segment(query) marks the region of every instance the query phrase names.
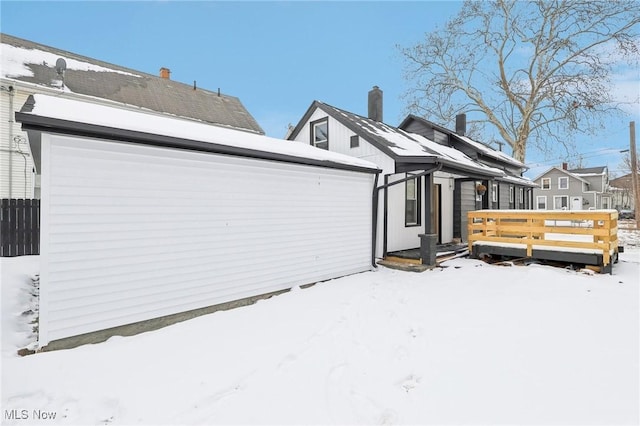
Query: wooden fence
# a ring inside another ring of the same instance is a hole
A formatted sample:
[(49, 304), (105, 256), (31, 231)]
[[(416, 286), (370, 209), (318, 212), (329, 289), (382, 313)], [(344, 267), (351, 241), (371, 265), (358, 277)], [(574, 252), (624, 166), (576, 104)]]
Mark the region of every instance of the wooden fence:
[(39, 254), (40, 248), (40, 200), (34, 199), (0, 199), (0, 257), (9, 257), (25, 255), (35, 255)]
[(617, 259), (618, 249), (617, 226), (618, 213), (614, 210), (569, 211), (557, 210), (481, 210), (468, 212), (468, 241), (470, 253), (482, 251), (492, 254), (508, 255), (594, 264), (607, 270), (611, 271), (611, 262)]

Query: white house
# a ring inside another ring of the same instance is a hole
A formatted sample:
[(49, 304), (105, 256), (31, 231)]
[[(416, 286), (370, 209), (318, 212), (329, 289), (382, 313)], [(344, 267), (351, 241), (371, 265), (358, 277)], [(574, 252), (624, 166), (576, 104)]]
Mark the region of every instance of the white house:
[(106, 335), (124, 333), (122, 326), (138, 326), (146, 321), (196, 313), (222, 304), (371, 269), (373, 254), (373, 196), (379, 170), (372, 162), (260, 135), (184, 120), (44, 95), (34, 95), (16, 117), (28, 133), (37, 171), (42, 174), (40, 310), (39, 347), (66, 347), (89, 341), (96, 332), (107, 330)]
[(443, 244), (466, 238), (466, 211), (482, 208), (482, 199), (498, 192), (479, 194), (475, 188), (482, 183), (492, 183), (499, 179), (523, 186), (532, 186), (531, 180), (508, 174), (503, 168), (493, 167), (471, 158), (460, 150), (445, 143), (438, 143), (422, 135), (391, 126), (382, 122), (382, 93), (376, 86), (369, 94), (368, 117), (361, 116), (315, 100), (289, 135), (288, 139), (327, 150), (371, 161), (379, 166), (382, 172), (379, 188), (379, 210), (381, 219), (378, 223), (377, 257), (386, 257), (387, 253), (420, 247), (420, 234), (435, 234), (438, 243)]

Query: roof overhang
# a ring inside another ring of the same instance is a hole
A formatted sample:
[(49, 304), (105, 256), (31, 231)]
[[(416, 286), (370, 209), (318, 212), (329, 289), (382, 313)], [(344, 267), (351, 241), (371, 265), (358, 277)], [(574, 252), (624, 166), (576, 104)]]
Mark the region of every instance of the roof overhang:
[[(41, 133), (50, 133), (103, 139), (107, 140), (140, 144), (161, 147), (228, 155), (313, 166), (377, 174), (382, 171), (372, 163), (370, 167), (345, 161), (352, 158), (345, 156), (344, 163), (329, 158), (325, 159), (305, 157), (280, 152), (268, 151), (268, 137), (246, 133), (246, 137), (265, 138), (265, 150), (256, 149), (180, 137), (171, 136), (124, 128), (119, 128), (46, 116), (31, 112), (35, 104), (34, 96), (31, 96), (21, 111), (15, 113), (16, 120), (22, 123), (22, 129), (28, 132), (30, 145), (37, 165), (37, 170), (40, 170), (40, 157)], [(166, 120), (178, 120), (168, 116)], [(328, 157), (336, 153), (322, 154)]]

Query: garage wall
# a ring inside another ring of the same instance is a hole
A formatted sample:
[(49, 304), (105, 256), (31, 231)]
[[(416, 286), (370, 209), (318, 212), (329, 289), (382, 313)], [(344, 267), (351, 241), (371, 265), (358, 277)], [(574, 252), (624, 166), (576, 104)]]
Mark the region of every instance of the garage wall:
[(275, 291), (370, 269), (373, 174), (253, 159), (47, 134), (42, 134), (42, 226), (40, 316), (40, 347), (54, 340)]

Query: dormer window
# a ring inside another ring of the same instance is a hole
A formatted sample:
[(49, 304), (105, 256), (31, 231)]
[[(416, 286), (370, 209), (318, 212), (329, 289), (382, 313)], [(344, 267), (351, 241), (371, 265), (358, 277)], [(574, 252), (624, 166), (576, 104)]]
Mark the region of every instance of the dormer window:
[(324, 118), (310, 123), (311, 135), (311, 145), (323, 149), (328, 150), (328, 118), (326, 117)]

